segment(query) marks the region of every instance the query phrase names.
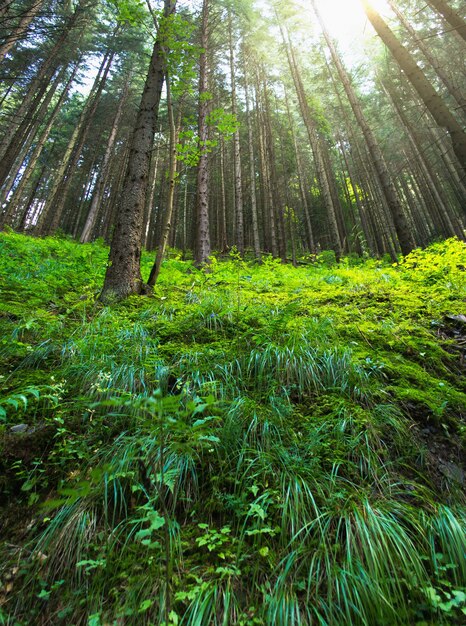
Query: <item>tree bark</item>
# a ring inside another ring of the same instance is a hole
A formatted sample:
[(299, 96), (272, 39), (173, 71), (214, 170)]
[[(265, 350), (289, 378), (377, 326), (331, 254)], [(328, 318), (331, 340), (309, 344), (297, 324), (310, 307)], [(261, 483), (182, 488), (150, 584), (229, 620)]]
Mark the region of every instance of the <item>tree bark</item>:
[(462, 38), (462, 39), (466, 41), (466, 22), (460, 17), (456, 11), (449, 6), (445, 0), (427, 0), (427, 3), (436, 11), (442, 15), (445, 20)]
[(41, 9), (44, 2), (44, 0), (34, 0), (30, 8), (23, 13), (17, 26), (0, 47), (0, 63), (3, 61), (14, 45), (26, 33), (29, 26)]
[[(150, 162), (165, 72), (163, 29), (160, 29), (154, 44), (148, 72), (131, 142), (128, 165), (119, 203), (117, 217), (110, 250), (109, 261), (100, 298), (107, 302), (143, 292), (143, 284), (140, 266), (144, 205), (148, 182)], [(164, 9), (164, 19), (167, 20), (175, 12), (176, 0), (165, 0)]]
[(336, 214), (338, 208), (334, 206), (334, 200), (332, 195), (324, 158), (322, 141), (319, 136), (316, 123), (314, 119), (306, 97), (301, 77), (298, 70), (294, 52), (290, 45), (287, 45), (282, 32), (283, 40), (285, 46), (289, 64), (297, 95), (302, 115), (308, 134), (310, 144), (314, 158), (318, 183), (319, 187), (327, 214), (329, 234), (330, 238), (330, 247), (334, 250), (337, 257), (341, 257), (342, 247)]
[(209, 0), (203, 0), (201, 34), (201, 52), (199, 62), (200, 73), (199, 78), (199, 117), (198, 126), (200, 154), (197, 171), (197, 191), (195, 264), (200, 266), (208, 262), (209, 256), (211, 251), (210, 244), (209, 201), (209, 170), (208, 157), (209, 151), (208, 142), (209, 138), (208, 119), (210, 97), (207, 55), (209, 40)]
[(419, 49), (435, 71), (445, 86), (449, 93), (458, 105), (460, 114), (466, 116), (466, 101), (461, 91), (453, 82), (441, 64), (421, 37), (419, 37), (415, 30), (405, 18), (393, 0), (387, 0), (389, 5), (392, 9), (400, 22), (409, 34)]
[(156, 258), (148, 280), (148, 285), (153, 287), (157, 281), (166, 249), (172, 226), (172, 220), (177, 172), (177, 143), (178, 143), (180, 119), (177, 127), (175, 123), (172, 98), (171, 99), (170, 77), (167, 71), (166, 79), (167, 99), (167, 104), (168, 110), (170, 143), (169, 148), (169, 164), (168, 181), (169, 187), (166, 207), (163, 216), (162, 230), (159, 244), (157, 249)]
[(447, 129), (452, 141), (454, 151), (464, 171), (466, 172), (466, 134), (456, 119), (450, 111), (405, 47), (401, 44), (377, 11), (373, 8), (368, 0), (361, 0), (367, 17), (384, 43), (390, 50), (400, 67), (404, 72), (438, 125)]
[(366, 119), (357, 96), (353, 88), (348, 74), (332, 39), (315, 4), (315, 0), (310, 0), (322, 29), (323, 34), (347, 97), (365, 140), (375, 168), (380, 186), (391, 214), (403, 255), (409, 254), (415, 246), (403, 208), (398, 196), (382, 151), (373, 132)]
[[(234, 176), (236, 230), (236, 245), (241, 256), (243, 256), (245, 247), (244, 240), (244, 225), (243, 200), (241, 162), (240, 132), (239, 125), (233, 135), (234, 149)], [(230, 60), (231, 95), (232, 113), (237, 118), (236, 77), (232, 28), (232, 17), (230, 9), (228, 15), (229, 52)]]
[(119, 99), (119, 103), (112, 125), (104, 157), (99, 175), (92, 198), (91, 205), (80, 238), (81, 243), (85, 243), (90, 241), (93, 230), (105, 189), (108, 178), (114, 147), (119, 129), (119, 125), (123, 114), (129, 92), (130, 76), (125, 77), (125, 85), (122, 93)]
[(256, 183), (254, 144), (253, 128), (249, 102), (249, 87), (247, 75), (247, 69), (245, 72), (245, 99), (248, 136), (249, 166), (251, 211), (252, 217), (253, 243), (254, 255), (257, 261), (261, 261), (260, 241), (257, 206)]

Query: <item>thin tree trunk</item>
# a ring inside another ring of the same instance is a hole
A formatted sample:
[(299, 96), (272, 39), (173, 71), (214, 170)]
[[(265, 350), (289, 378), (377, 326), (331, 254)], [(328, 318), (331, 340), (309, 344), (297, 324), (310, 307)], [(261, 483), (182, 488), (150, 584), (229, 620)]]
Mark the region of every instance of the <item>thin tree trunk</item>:
[(179, 129), (181, 122), (181, 115), (177, 126), (175, 123), (172, 98), (171, 96), (170, 79), (168, 72), (166, 78), (167, 100), (169, 127), (169, 166), (168, 181), (169, 187), (167, 201), (164, 213), (160, 239), (154, 264), (151, 270), (147, 285), (154, 287), (158, 278), (165, 253), (172, 226), (172, 220), (177, 172), (177, 146), (179, 133)]
[(405, 130), (410, 144), (418, 165), (423, 175), (427, 186), (434, 202), (431, 217), (434, 222), (437, 232), (442, 234), (447, 237), (456, 235), (462, 238), (464, 236), (461, 231), (453, 222), (450, 216), (448, 208), (448, 204), (441, 196), (441, 185), (436, 179), (433, 171), (423, 150), (418, 144), (416, 136), (411, 124), (404, 112), (400, 102), (393, 88), (386, 82), (382, 81), (382, 85), (387, 95), (391, 101), (399, 119)]
[(313, 153), (318, 183), (323, 199), (327, 214), (330, 239), (330, 245), (338, 258), (341, 256), (342, 246), (337, 221), (336, 212), (325, 165), (325, 161), (322, 152), (323, 148), (321, 140), (318, 134), (316, 123), (312, 115), (305, 93), (301, 77), (300, 77), (293, 49), (287, 45), (282, 32), (283, 39), (287, 54), (288, 60), (298, 99), (303, 119), (308, 133), (310, 145)]
[(11, 225), (12, 212), (17, 208), (21, 200), (23, 193), (33, 174), (35, 169), (51, 131), (65, 101), (75, 77), (78, 69), (77, 63), (51, 114), (46, 126), (40, 136), (29, 160), (25, 171), (8, 204), (7, 210), (0, 220), (0, 229), (4, 224)]
[(209, 201), (208, 195), (209, 189), (209, 175), (208, 152), (209, 129), (207, 123), (209, 108), (209, 83), (207, 53), (209, 41), (209, 0), (203, 0), (201, 34), (201, 51), (199, 62), (200, 71), (199, 78), (199, 119), (198, 124), (200, 156), (197, 171), (197, 193), (195, 261), (198, 266), (207, 263), (211, 251), (210, 244)]
[(403, 26), (410, 35), (417, 46), (433, 68), (445, 86), (450, 95), (453, 97), (458, 105), (460, 114), (466, 116), (466, 102), (461, 91), (453, 82), (442, 65), (434, 55), (429, 47), (405, 18), (393, 0), (387, 0), (389, 5), (392, 9)]
[(466, 172), (466, 134), (456, 119), (450, 111), (405, 47), (401, 44), (377, 11), (373, 8), (368, 0), (361, 0), (367, 17), (382, 40), (392, 53), (395, 59), (413, 86), (438, 125), (447, 129), (452, 141), (454, 151), (464, 171)]
[[(241, 160), (240, 132), (238, 126), (233, 136), (234, 148), (234, 174), (236, 233), (236, 245), (241, 256), (244, 256), (244, 226), (243, 203)], [(229, 52), (231, 85), (232, 114), (236, 117), (237, 113), (236, 80), (232, 28), (232, 17), (230, 9), (228, 15)]]
[(44, 0), (34, 0), (30, 8), (24, 12), (17, 26), (0, 47), (0, 63), (1, 63), (17, 41), (19, 41), (27, 31), (29, 26), (41, 9), (44, 2)]
[[(31, 81), (20, 105), (14, 115), (15, 122), (8, 126), (0, 143), (0, 181), (4, 180), (15, 158), (6, 157), (8, 151), (20, 149), (27, 131), (46, 92), (51, 79), (60, 65), (59, 55), (66, 47), (66, 43), (76, 28), (81, 25), (80, 36), (73, 46), (75, 50), (84, 31), (85, 21), (78, 19), (85, 13), (90, 0), (81, 0), (73, 13), (62, 27), (62, 32), (41, 64), (37, 73)], [(62, 61), (61, 66), (66, 64)]]
[(253, 235), (253, 243), (254, 255), (257, 261), (261, 260), (260, 242), (257, 207), (257, 197), (256, 192), (254, 142), (253, 131), (250, 108), (249, 107), (249, 88), (246, 69), (245, 74), (245, 95), (246, 113), (248, 132), (249, 169), (250, 183), (250, 193)]
[(359, 101), (353, 88), (348, 74), (343, 64), (332, 39), (315, 4), (315, 0), (310, 0), (321, 27), (329, 50), (348, 99), (354, 114), (364, 137), (376, 171), (381, 190), (391, 213), (402, 253), (406, 255), (414, 248), (414, 241), (401, 203), (398, 196), (382, 152), (375, 136), (364, 115)]
[(119, 103), (112, 126), (99, 176), (97, 181), (91, 203), (90, 209), (83, 228), (80, 239), (81, 243), (90, 241), (91, 236), (103, 196), (109, 173), (111, 160), (113, 153), (114, 147), (119, 129), (119, 125), (123, 114), (129, 92), (130, 76), (125, 78), (125, 86), (119, 100)]
[(59, 227), (62, 217), (71, 182), (97, 108), (116, 52), (112, 51), (105, 55), (99, 74), (95, 82), (93, 92), (89, 97), (83, 110), (55, 179), (55, 185), (49, 196), (46, 206), (41, 217), (40, 230), (41, 234), (51, 234)]

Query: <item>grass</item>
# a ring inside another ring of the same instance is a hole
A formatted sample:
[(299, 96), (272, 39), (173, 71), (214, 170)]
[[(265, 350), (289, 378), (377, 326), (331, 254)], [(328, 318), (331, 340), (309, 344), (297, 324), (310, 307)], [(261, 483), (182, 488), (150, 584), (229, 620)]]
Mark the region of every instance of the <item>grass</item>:
[[(1, 235), (0, 355), (4, 393), (0, 398), (3, 533), (0, 624), (45, 624), (274, 625), (368, 626), (460, 624), (466, 612), (466, 519), (460, 474), (465, 440), (466, 389), (460, 349), (463, 326), (447, 317), (464, 313), (466, 249), (455, 239), (414, 253), (395, 266), (374, 260), (350, 259), (327, 265), (325, 257), (296, 269), (267, 258), (260, 267), (235, 259), (214, 262), (206, 275), (174, 254), (165, 262), (153, 298), (132, 298), (111, 308), (96, 302), (108, 253), (100, 243), (82, 246), (65, 239), (34, 239), (9, 233)], [(152, 260), (146, 253), (142, 262), (147, 275)]]

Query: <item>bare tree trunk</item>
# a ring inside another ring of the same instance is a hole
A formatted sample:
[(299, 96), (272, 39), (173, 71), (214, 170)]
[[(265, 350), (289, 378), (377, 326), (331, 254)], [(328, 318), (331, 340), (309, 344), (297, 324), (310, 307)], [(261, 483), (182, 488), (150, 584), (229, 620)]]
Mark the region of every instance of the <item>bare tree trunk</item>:
[(203, 0), (201, 35), (201, 53), (199, 61), (200, 72), (199, 83), (199, 144), (200, 154), (197, 172), (196, 234), (195, 257), (196, 264), (200, 266), (207, 263), (211, 251), (210, 244), (209, 201), (209, 177), (208, 150), (209, 131), (207, 121), (209, 109), (209, 83), (207, 53), (209, 41), (209, 0)]
[(410, 144), (418, 165), (424, 177), (428, 189), (433, 199), (433, 203), (431, 211), (431, 217), (435, 225), (437, 232), (442, 234), (447, 237), (456, 235), (463, 239), (462, 229), (458, 225), (453, 223), (447, 207), (448, 203), (441, 197), (441, 185), (436, 179), (430, 164), (418, 142), (414, 131), (402, 108), (401, 104), (395, 92), (387, 82), (382, 82), (382, 86), (390, 99), (397, 114), (406, 132)]
[(382, 40), (392, 53), (395, 59), (413, 86), (438, 125), (447, 129), (452, 141), (454, 151), (464, 171), (466, 172), (466, 134), (456, 119), (450, 111), (405, 47), (400, 43), (394, 34), (379, 14), (371, 5), (369, 0), (361, 0), (367, 17)]
[(170, 79), (168, 72), (166, 78), (167, 101), (169, 124), (169, 134), (170, 138), (169, 143), (169, 168), (168, 179), (169, 187), (166, 207), (164, 212), (160, 242), (157, 249), (156, 258), (149, 277), (147, 284), (153, 288), (158, 278), (165, 253), (172, 226), (172, 218), (174, 203), (176, 177), (177, 175), (177, 146), (179, 133), (179, 129), (181, 122), (181, 114), (178, 123), (178, 127), (176, 126), (174, 117), (173, 104), (171, 96)]
[(227, 224), (226, 201), (225, 169), (225, 144), (223, 136), (220, 141), (220, 174), (221, 192), (220, 205), (219, 218), (218, 241), (218, 247), (220, 252), (224, 252), (228, 250)]
[(462, 38), (462, 39), (466, 41), (466, 24), (464, 20), (460, 17), (456, 11), (449, 6), (445, 0), (427, 0), (427, 3), (436, 11), (442, 15), (442, 16)]
[(119, 100), (119, 104), (113, 122), (99, 176), (95, 186), (90, 208), (87, 218), (80, 237), (81, 244), (90, 241), (91, 236), (103, 196), (108, 178), (113, 151), (119, 129), (119, 125), (121, 120), (128, 95), (129, 90), (130, 76), (125, 79), (125, 86)]
[(285, 226), (283, 204), (278, 184), (278, 180), (276, 168), (276, 158), (274, 144), (274, 135), (272, 127), (272, 120), (268, 89), (266, 79), (262, 75), (263, 97), (263, 120), (265, 135), (265, 141), (267, 160), (267, 166), (269, 173), (269, 189), (270, 209), (274, 219), (275, 230), (278, 247), (278, 253), (284, 263), (287, 259), (287, 252)]
[[(62, 69), (48, 89), (40, 89), (37, 95), (37, 106), (31, 107), (31, 117), (25, 116), (10, 143), (7, 147), (0, 161), (0, 187), (4, 187), (7, 181), (10, 176), (16, 177), (15, 166), (21, 153), (30, 146), (47, 112), (49, 106), (57, 89), (66, 73), (66, 67)], [(22, 163), (20, 159), (19, 168)]]
[(304, 180), (303, 169), (299, 152), (297, 139), (289, 103), (288, 94), (285, 87), (285, 98), (289, 127), (293, 142), (298, 179), (301, 199), (305, 221), (309, 250), (312, 254), (316, 254), (316, 247), (310, 214), (309, 205), (304, 185)]
[(51, 234), (57, 229), (61, 221), (71, 181), (88, 134), (105, 85), (115, 53), (112, 51), (106, 54), (100, 68), (99, 74), (95, 81), (93, 90), (88, 98), (72, 137), (55, 179), (55, 183), (44, 209), (39, 228), (41, 234)]
[(259, 261), (261, 260), (260, 242), (257, 207), (255, 164), (254, 145), (253, 129), (249, 101), (249, 88), (247, 76), (247, 70), (245, 70), (245, 96), (246, 112), (248, 132), (249, 169), (250, 185), (250, 193), (252, 220), (254, 257)]
[[(143, 292), (143, 285), (140, 266), (144, 205), (147, 188), (151, 153), (153, 144), (164, 77), (164, 65), (163, 27), (158, 33), (153, 49), (149, 68), (131, 142), (128, 165), (119, 203), (117, 217), (110, 250), (109, 263), (106, 273), (101, 299), (105, 301), (124, 298), (132, 294), (139, 294)], [(164, 9), (164, 19), (167, 20), (175, 12), (176, 0), (165, 0)]]
[(293, 49), (283, 41), (286, 48), (290, 69), (293, 79), (303, 119), (307, 130), (316, 168), (317, 179), (327, 213), (328, 223), (330, 238), (330, 244), (337, 257), (341, 257), (342, 247), (336, 214), (336, 209), (331, 191), (324, 159), (322, 143), (306, 97), (302, 80), (299, 74)]
[[(245, 247), (244, 242), (244, 226), (243, 203), (241, 160), (240, 132), (238, 126), (233, 136), (234, 148), (234, 176), (236, 231), (236, 245), (241, 256), (243, 256)], [(237, 108), (236, 85), (235, 64), (232, 29), (232, 19), (231, 12), (229, 9), (228, 15), (229, 52), (230, 60), (231, 94), (232, 114), (237, 117)]]
[(11, 220), (13, 213), (18, 207), (24, 191), (32, 176), (57, 117), (69, 92), (69, 90), (74, 80), (78, 67), (77, 63), (50, 116), (46, 126), (42, 132), (31, 155), (24, 173), (11, 198), (8, 202), (7, 208), (4, 214), (0, 219), (0, 229), (4, 224), (11, 225)]
[(37, 15), (44, 4), (44, 0), (34, 0), (30, 8), (23, 13), (17, 26), (0, 47), (0, 63), (1, 63), (17, 41), (19, 41), (27, 31), (28, 27)]
[(315, 0), (310, 0), (320, 24), (334, 63), (348, 99), (365, 140), (375, 168), (380, 186), (390, 211), (403, 254), (408, 254), (415, 246), (403, 208), (398, 196), (382, 152), (376, 138), (365, 117), (358, 99), (334, 43), (329, 34), (327, 29), (315, 4)]
[(459, 111), (464, 117), (466, 114), (466, 102), (461, 91), (453, 82), (442, 65), (431, 51), (429, 47), (405, 18), (393, 0), (387, 0), (389, 5), (392, 9), (403, 26), (410, 35), (419, 49), (435, 71), (445, 86), (450, 95), (454, 98), (459, 107)]
[[(40, 66), (38, 72), (31, 81), (26, 93), (14, 115), (15, 120), (5, 132), (0, 143), (0, 186), (5, 179), (14, 160), (20, 149), (32, 121), (34, 121), (37, 110), (40, 105), (52, 78), (60, 64), (59, 55), (64, 49), (71, 33), (79, 26), (81, 37), (84, 29), (85, 20), (80, 20), (81, 16), (86, 16), (86, 10), (90, 4), (89, 0), (80, 0), (79, 4), (62, 28), (62, 32)], [(75, 41), (76, 48), (80, 41)], [(11, 151), (13, 156), (8, 156)]]

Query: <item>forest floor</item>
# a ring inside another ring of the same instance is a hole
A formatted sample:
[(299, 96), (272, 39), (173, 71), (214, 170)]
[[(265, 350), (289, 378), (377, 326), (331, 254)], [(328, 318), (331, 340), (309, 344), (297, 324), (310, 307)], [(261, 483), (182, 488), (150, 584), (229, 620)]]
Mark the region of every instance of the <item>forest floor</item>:
[[(266, 257), (260, 266), (234, 257), (213, 261), (207, 274), (172, 250), (152, 296), (132, 298), (110, 307), (98, 302), (108, 251), (100, 242), (83, 246), (62, 238), (37, 239), (8, 233), (0, 234), (0, 514), (1, 548), (0, 625), (219, 625), (421, 626), (466, 623), (466, 511), (464, 506), (466, 423), (466, 245), (453, 239), (413, 253), (398, 263), (352, 257), (337, 264), (328, 252), (295, 268)], [(143, 274), (147, 277), (153, 257), (144, 253)]]

